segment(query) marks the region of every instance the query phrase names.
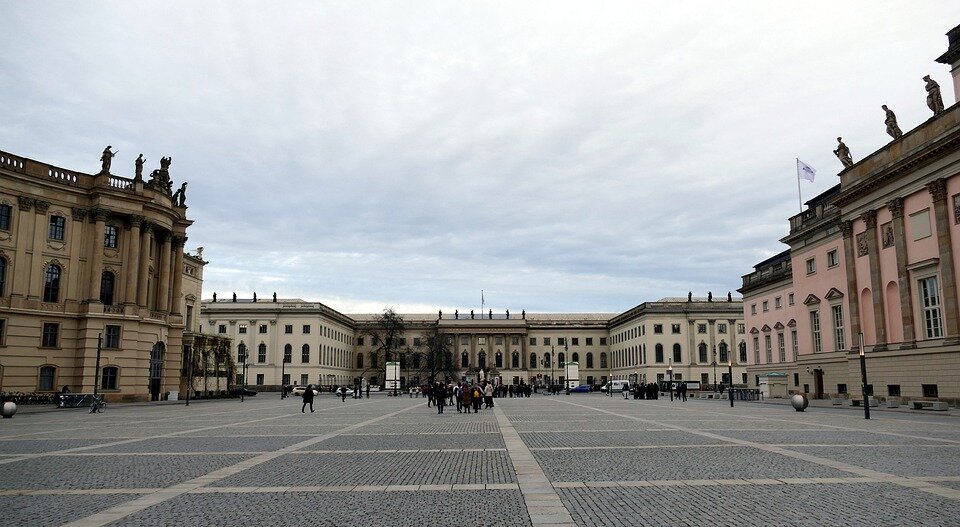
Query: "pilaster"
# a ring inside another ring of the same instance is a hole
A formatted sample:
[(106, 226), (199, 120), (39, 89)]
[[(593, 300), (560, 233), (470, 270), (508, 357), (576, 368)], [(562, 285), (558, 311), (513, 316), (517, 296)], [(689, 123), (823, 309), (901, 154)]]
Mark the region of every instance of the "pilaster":
[[(855, 267), (856, 257), (853, 237), (852, 232), (852, 221), (842, 221), (840, 227), (842, 235), (844, 248), (845, 267), (847, 282), (847, 296), (851, 330), (851, 335), (858, 335), (861, 331), (859, 301), (859, 292)], [(851, 338), (851, 344), (855, 339)], [(854, 349), (852, 343), (850, 349)]]
[(912, 300), (912, 289), (907, 268), (908, 257), (905, 236), (905, 228), (903, 214), (903, 198), (897, 198), (886, 203), (892, 215), (892, 222), (894, 245), (896, 254), (899, 298), (901, 314), (901, 322), (903, 329), (903, 341), (900, 348), (912, 348), (916, 346), (916, 341)]
[(949, 213), (947, 201), (946, 179), (940, 177), (926, 185), (932, 197), (934, 208), (937, 240), (940, 262), (940, 280), (942, 284), (945, 338), (952, 343), (957, 342), (960, 338), (960, 314), (958, 310), (957, 290), (955, 279), (955, 264), (953, 258)]

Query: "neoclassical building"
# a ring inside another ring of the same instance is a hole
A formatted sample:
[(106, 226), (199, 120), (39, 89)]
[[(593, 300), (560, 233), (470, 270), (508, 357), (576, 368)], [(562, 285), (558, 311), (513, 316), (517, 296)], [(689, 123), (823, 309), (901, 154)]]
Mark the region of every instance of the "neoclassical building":
[[(960, 258), (960, 103), (944, 108), (935, 89), (927, 100), (933, 115), (917, 127), (895, 137), (883, 147), (846, 167), (839, 173), (839, 184), (808, 202), (806, 210), (790, 218), (790, 233), (781, 240), (789, 249), (755, 266), (754, 271), (743, 277), (744, 315), (751, 341), (747, 367), (751, 384), (770, 372), (787, 373), (789, 389), (819, 397), (848, 394), (860, 395), (859, 340), (862, 333), (870, 386), (877, 397), (960, 399), (960, 322), (957, 263)], [(954, 92), (960, 94), (960, 25), (949, 32), (949, 51), (937, 60), (952, 65)]]
[[(406, 327), (398, 346), (417, 350), (435, 327), (444, 337), (450, 361), (460, 378), (497, 378), (505, 384), (565, 382), (568, 362), (579, 364), (579, 383), (601, 384), (612, 378), (651, 382), (665, 378), (670, 367), (677, 379), (698, 380), (706, 384), (727, 381), (727, 361), (733, 361), (735, 384), (744, 380), (742, 303), (737, 299), (695, 298), (691, 296), (641, 304), (622, 314), (602, 313), (551, 314), (535, 313), (472, 313), (401, 314)], [(231, 340), (234, 361), (249, 364), (245, 380), (239, 372), (236, 381), (263, 387), (276, 387), (282, 384), (317, 384), (325, 386), (354, 383), (358, 379), (381, 385), (384, 356), (377, 354), (378, 344), (370, 337), (376, 326), (377, 314), (343, 314), (323, 304), (296, 299), (232, 299), (202, 301), (201, 331)], [(425, 382), (416, 356), (406, 363), (401, 355), (401, 379), (404, 385)]]
[(91, 175), (0, 151), (0, 390), (8, 392), (53, 392), (66, 385), (74, 392), (93, 392), (99, 338), (101, 353), (98, 389), (110, 400), (155, 400), (179, 389), (183, 338), (196, 330), (204, 260), (183, 252), (187, 229), (193, 222), (187, 218), (184, 191), (172, 192), (167, 157), (147, 181), (142, 176), (142, 160), (133, 179), (110, 173), (113, 152), (104, 151), (100, 172)]

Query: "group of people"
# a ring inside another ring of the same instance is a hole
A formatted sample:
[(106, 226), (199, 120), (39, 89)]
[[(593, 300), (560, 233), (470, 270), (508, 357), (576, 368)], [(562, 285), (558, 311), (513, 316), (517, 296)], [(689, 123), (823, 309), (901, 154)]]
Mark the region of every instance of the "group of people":
[[(662, 392), (668, 392), (671, 388), (669, 382), (664, 382), (660, 384), (654, 383), (641, 384), (636, 382), (632, 385), (623, 384), (622, 393), (624, 399), (629, 399), (631, 395), (634, 400), (657, 400)], [(686, 382), (674, 382), (674, 400), (686, 401), (688, 387)]]
[(442, 383), (437, 383), (421, 387), (421, 391), (426, 398), (428, 407), (436, 407), (438, 415), (444, 413), (444, 408), (455, 404), (458, 413), (478, 413), (481, 409), (494, 408), (494, 396), (500, 393), (502, 386), (495, 386), (491, 383), (485, 381), (480, 383), (459, 382), (455, 385)]

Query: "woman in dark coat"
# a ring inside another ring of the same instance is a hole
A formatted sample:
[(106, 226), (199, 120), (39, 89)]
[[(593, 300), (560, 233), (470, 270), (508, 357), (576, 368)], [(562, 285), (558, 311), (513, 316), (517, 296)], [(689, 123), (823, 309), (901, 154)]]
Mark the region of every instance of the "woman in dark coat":
[(314, 397), (314, 393), (312, 385), (307, 385), (302, 395), (303, 399), (303, 403), (301, 411), (303, 413), (305, 413), (305, 407), (309, 404), (312, 413), (314, 412), (313, 403)]

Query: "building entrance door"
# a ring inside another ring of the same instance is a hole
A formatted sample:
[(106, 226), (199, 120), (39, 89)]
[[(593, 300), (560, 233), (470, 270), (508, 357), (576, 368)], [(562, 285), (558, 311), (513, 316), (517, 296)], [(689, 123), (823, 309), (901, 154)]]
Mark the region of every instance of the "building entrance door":
[(152, 402), (160, 400), (160, 394), (163, 365), (164, 345), (162, 342), (158, 342), (152, 347), (151, 354), (149, 372), (149, 389)]
[(818, 368), (813, 371), (814, 375), (814, 385), (815, 399), (823, 399), (824, 392), (823, 381), (823, 370)]

